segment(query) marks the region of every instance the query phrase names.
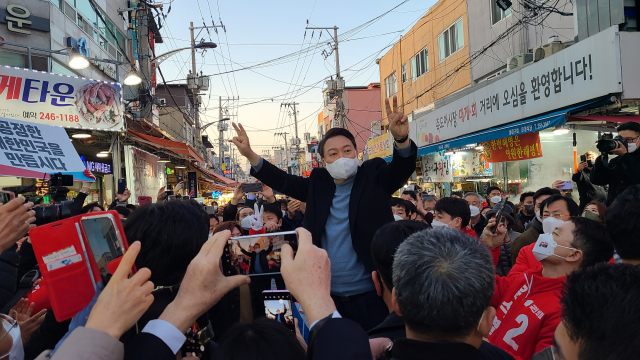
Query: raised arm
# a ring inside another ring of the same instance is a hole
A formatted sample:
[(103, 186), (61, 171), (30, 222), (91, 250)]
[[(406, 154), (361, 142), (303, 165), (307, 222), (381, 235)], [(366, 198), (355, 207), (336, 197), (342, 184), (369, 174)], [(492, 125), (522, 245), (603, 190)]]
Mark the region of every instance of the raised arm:
[(241, 124), (232, 124), (238, 135), (229, 141), (238, 147), (240, 154), (247, 158), (252, 167), (251, 171), (251, 175), (257, 178), (270, 187), (280, 192), (300, 200), (306, 202), (309, 185), (309, 179), (298, 176), (290, 175), (268, 162), (262, 160), (262, 158), (251, 149), (248, 136)]

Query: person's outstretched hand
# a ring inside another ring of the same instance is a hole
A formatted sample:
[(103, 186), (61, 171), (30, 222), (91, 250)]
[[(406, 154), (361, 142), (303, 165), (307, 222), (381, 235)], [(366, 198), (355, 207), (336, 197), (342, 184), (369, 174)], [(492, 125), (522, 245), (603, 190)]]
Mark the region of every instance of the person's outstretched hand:
[[(398, 106), (397, 100), (397, 96), (395, 94), (392, 99), (392, 106), (391, 108), (389, 98), (385, 99), (385, 107), (387, 116), (389, 123), (389, 130), (395, 140), (401, 139), (407, 136), (409, 131), (409, 125), (408, 118)], [(399, 148), (403, 148), (409, 145), (410, 141), (408, 139), (402, 143), (396, 143)]]
[(245, 183), (238, 183), (235, 188), (234, 191), (232, 198), (229, 202), (233, 205), (237, 205), (244, 195), (244, 193), (242, 190), (242, 185)]
[(299, 302), (305, 311), (309, 325), (330, 315), (337, 310), (330, 295), (331, 279), (331, 265), (326, 251), (313, 245), (311, 233), (302, 227), (296, 229), (298, 236), (298, 249), (294, 259), (293, 250), (289, 244), (282, 245), (281, 254), (281, 273), (290, 292)]
[(27, 235), (28, 230), (35, 227), (35, 211), (31, 210), (33, 203), (29, 202), (25, 203), (25, 197), (17, 197), (12, 200), (4, 204), (0, 204), (0, 254), (13, 246), (20, 239)]
[(232, 123), (237, 135), (230, 140), (238, 149), (241, 154), (248, 159), (252, 166), (257, 166), (260, 160), (260, 156), (255, 153), (251, 148), (248, 136), (242, 125), (239, 122), (238, 124)]
[(159, 190), (157, 194), (156, 201), (157, 204), (166, 200), (166, 197), (165, 192), (166, 186), (162, 186)]
[(275, 203), (276, 199), (274, 194), (272, 188), (263, 183), (263, 190), (258, 192), (260, 194), (262, 194), (269, 204), (270, 203)]
[(126, 202), (130, 198), (131, 194), (130, 190), (127, 188), (125, 188), (125, 190), (123, 194), (120, 194), (116, 193), (116, 197), (119, 202)]
[(183, 333), (203, 314), (212, 307), (229, 291), (244, 284), (250, 283), (250, 278), (242, 275), (224, 277), (220, 269), (220, 261), (224, 248), (231, 236), (231, 232), (226, 230), (215, 234), (203, 245), (199, 253), (191, 262), (183, 279), (179, 290), (174, 301), (169, 304), (159, 318), (170, 323)]
[(177, 195), (184, 187), (184, 182), (182, 181), (178, 183), (177, 183), (174, 189), (174, 194)]
[(498, 227), (495, 234), (492, 233), (492, 230), (496, 223), (496, 218), (494, 217), (489, 219), (487, 224), (483, 231), (482, 236), (482, 241), (488, 248), (492, 250), (502, 245), (508, 239), (507, 234), (507, 228), (501, 223)]
[(128, 249), (124, 255), (117, 269), (98, 298), (89, 316), (85, 327), (102, 331), (108, 333), (116, 339), (120, 338), (124, 332), (131, 328), (153, 303), (154, 299), (152, 292), (155, 286), (149, 279), (152, 272), (147, 268), (139, 269), (132, 277), (128, 278), (136, 258), (140, 251), (141, 245), (139, 241), (135, 241)]
[(41, 325), (45, 318), (44, 316), (47, 312), (47, 309), (44, 309), (32, 316), (33, 308), (34, 310), (35, 303), (29, 304), (28, 299), (22, 298), (10, 309), (9, 316), (16, 320), (20, 328), (20, 331), (23, 344), (26, 344), (35, 330)]

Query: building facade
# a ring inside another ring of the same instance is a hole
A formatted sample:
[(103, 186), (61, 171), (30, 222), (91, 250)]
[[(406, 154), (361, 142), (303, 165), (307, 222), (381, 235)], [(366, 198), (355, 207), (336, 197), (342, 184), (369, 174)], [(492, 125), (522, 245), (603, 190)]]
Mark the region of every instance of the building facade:
[(164, 130), (177, 141), (186, 143), (194, 147), (195, 136), (194, 123), (195, 109), (193, 103), (193, 93), (188, 88), (186, 84), (167, 84), (165, 88), (164, 84), (159, 84), (156, 89), (156, 96), (158, 101), (159, 123), (160, 128)]
[(386, 53), (378, 61), (380, 71), (382, 122), (383, 127), (389, 127), (384, 104), (385, 99), (397, 96), (399, 105), (403, 105), (404, 114), (410, 114), (416, 109), (423, 107), (464, 88), (470, 85), (468, 21), (466, 0), (440, 0)]

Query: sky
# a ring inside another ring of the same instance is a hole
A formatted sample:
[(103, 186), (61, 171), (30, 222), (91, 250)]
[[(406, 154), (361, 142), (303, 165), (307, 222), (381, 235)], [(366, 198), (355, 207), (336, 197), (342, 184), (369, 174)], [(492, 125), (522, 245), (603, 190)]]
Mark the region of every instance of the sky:
[[(210, 76), (210, 89), (202, 97), (204, 113), (200, 120), (202, 125), (218, 119), (218, 96), (225, 98), (240, 98), (227, 109), (248, 131), (252, 148), (259, 154), (275, 145), (284, 145), (284, 139), (275, 133), (287, 132), (289, 140), (294, 134), (292, 114), (280, 105), (284, 102), (298, 102), (298, 133), (303, 144), (305, 131), (317, 136), (317, 115), (322, 109), (322, 96), (323, 80), (335, 74), (335, 54), (331, 53), (332, 47), (322, 43), (330, 39), (328, 31), (305, 30), (305, 26), (326, 27), (338, 26), (340, 71), (348, 86), (364, 86), (379, 81), (379, 69), (375, 60), (385, 54), (388, 49), (421, 18), (435, 1), (399, 0), (386, 1), (340, 0), (281, 0), (276, 2), (237, 0), (173, 0), (161, 32), (164, 42), (156, 46), (156, 56), (174, 49), (190, 46), (189, 22), (194, 21), (194, 27), (223, 23), (226, 29), (196, 31), (196, 43), (201, 39), (218, 43), (218, 48), (196, 53), (196, 69)], [(160, 66), (167, 82), (184, 83), (191, 66), (190, 50), (185, 50), (164, 61)], [(255, 65), (307, 49), (275, 64)], [(206, 131), (210, 138), (218, 138), (217, 125), (212, 125)], [(399, 6), (373, 23), (366, 23)], [(224, 134), (226, 139), (236, 134), (232, 131)], [(169, 0), (165, 0), (164, 13), (168, 11)], [(364, 24), (368, 24), (357, 31), (348, 32)], [(322, 54), (323, 50), (330, 54), (326, 59)], [(241, 69), (249, 66), (255, 66), (250, 69)]]

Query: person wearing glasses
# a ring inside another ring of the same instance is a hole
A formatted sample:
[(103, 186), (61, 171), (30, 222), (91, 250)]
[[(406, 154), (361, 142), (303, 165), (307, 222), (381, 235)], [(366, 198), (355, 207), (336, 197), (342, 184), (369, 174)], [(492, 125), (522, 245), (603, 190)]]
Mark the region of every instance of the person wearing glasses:
[(617, 131), (619, 136), (625, 139), (627, 146), (618, 140), (618, 147), (609, 153), (611, 155), (617, 155), (617, 157), (609, 160), (608, 167), (603, 163), (602, 156), (597, 157), (590, 175), (591, 184), (600, 185), (609, 185), (608, 194), (605, 204), (607, 206), (611, 205), (618, 195), (631, 185), (640, 184), (640, 151), (636, 151), (640, 144), (640, 124), (633, 122), (624, 123), (617, 127)]

